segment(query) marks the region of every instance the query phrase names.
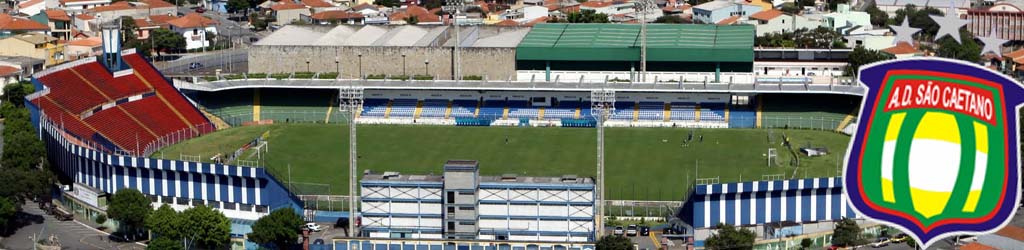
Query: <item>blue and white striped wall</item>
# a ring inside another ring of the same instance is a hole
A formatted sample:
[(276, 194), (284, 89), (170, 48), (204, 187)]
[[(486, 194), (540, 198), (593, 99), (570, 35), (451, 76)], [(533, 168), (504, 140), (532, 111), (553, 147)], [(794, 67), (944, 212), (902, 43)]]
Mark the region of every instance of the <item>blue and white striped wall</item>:
[(845, 217), (852, 218), (858, 217), (842, 193), (842, 179), (838, 177), (768, 181), (762, 181), (701, 185), (697, 185), (681, 211), (680, 216), (696, 229), (714, 227), (720, 223), (740, 226), (788, 221), (800, 223), (837, 220)]
[[(108, 193), (115, 193), (119, 190), (127, 188), (136, 189), (147, 195), (157, 196), (160, 203), (173, 204), (175, 199), (182, 198), (188, 199), (190, 204), (200, 201), (204, 204), (217, 203), (221, 208), (238, 210), (242, 207), (257, 207), (253, 211), (259, 211), (263, 207), (268, 212), (276, 209), (289, 207), (301, 211), (301, 201), (295, 196), (287, 191), (284, 186), (262, 168), (136, 157), (109, 154), (78, 145), (64, 137), (64, 131), (46, 120), (45, 115), (39, 122), (40, 134), (45, 143), (49, 159), (61, 175), (75, 182), (84, 184)], [(231, 218), (232, 211), (223, 211)]]

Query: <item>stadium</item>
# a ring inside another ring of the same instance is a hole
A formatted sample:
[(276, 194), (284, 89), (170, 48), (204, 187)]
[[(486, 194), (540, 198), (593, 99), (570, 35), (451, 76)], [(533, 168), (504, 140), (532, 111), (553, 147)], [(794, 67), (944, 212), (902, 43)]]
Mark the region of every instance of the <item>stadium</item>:
[[(628, 58), (616, 63), (614, 53), (634, 53), (636, 48), (625, 44), (617, 48), (596, 42), (582, 44), (551, 38), (551, 34), (596, 29), (585, 25), (544, 26), (507, 33), (478, 31), (483, 41), (487, 34), (518, 35), (522, 40), (499, 50), (512, 54), (508, 81), (346, 79), (338, 62), (320, 62), (318, 72), (335, 72), (335, 78), (265, 77), (184, 81), (163, 76), (147, 59), (131, 50), (121, 51), (116, 44), (105, 43), (103, 57), (84, 59), (39, 72), (31, 80), (39, 91), (25, 98), (63, 183), (97, 191), (96, 198), (66, 196), (68, 205), (83, 208), (91, 215), (102, 213), (98, 199), (124, 188), (139, 189), (156, 204), (169, 204), (178, 209), (200, 204), (214, 207), (233, 220), (232, 233), (239, 248), (255, 248), (243, 239), (256, 219), (276, 209), (295, 209), (310, 221), (359, 220), (357, 237), (336, 238), (326, 249), (416, 249), (452, 244), (475, 249), (536, 249), (590, 249), (603, 230), (604, 216), (638, 217), (635, 203), (653, 204), (657, 211), (646, 216), (678, 219), (689, 242), (699, 248), (718, 223), (757, 228), (759, 240), (829, 230), (832, 220), (856, 216), (846, 205), (838, 178), (862, 91), (858, 85), (758, 82), (753, 75), (753, 53), (731, 51), (736, 45), (753, 52), (752, 44), (723, 41), (720, 55), (665, 55), (650, 58), (652, 71), (674, 81), (616, 82), (607, 79), (640, 79), (629, 68), (637, 64)], [(447, 51), (453, 43), (435, 39), (433, 43), (395, 45), (376, 41), (363, 45), (268, 45), (250, 50), (250, 57), (295, 46), (296, 55), (322, 49), (336, 50), (330, 56), (357, 49), (393, 54), (397, 48), (410, 48), (408, 56), (420, 58)], [(753, 39), (753, 29), (719, 30), (722, 39)], [(600, 26), (592, 41), (607, 41), (622, 31)], [(374, 74), (397, 74), (399, 68), (367, 67)], [(382, 31), (381, 40), (402, 37), (400, 31)], [(359, 71), (347, 75), (368, 75), (362, 69), (363, 54), (359, 54)], [(415, 31), (424, 36), (448, 34), (442, 31)], [(460, 213), (444, 214), (441, 207), (459, 208)], [(665, 53), (687, 47), (666, 44)], [(523, 215), (508, 212), (533, 209), (538, 212)], [(695, 72), (671, 72), (679, 68), (693, 68)], [(698, 31), (709, 27), (682, 25)], [(597, 76), (589, 72), (613, 72)]]

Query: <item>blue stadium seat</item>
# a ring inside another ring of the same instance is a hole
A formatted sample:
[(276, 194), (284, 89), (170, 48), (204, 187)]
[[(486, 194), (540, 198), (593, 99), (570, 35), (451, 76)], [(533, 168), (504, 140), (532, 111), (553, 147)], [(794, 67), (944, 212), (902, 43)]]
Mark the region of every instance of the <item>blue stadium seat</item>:
[(578, 101), (560, 101), (557, 106), (550, 107), (545, 110), (544, 119), (573, 119), (577, 117), (575, 117), (576, 109), (580, 107), (581, 103)]
[(726, 107), (724, 103), (701, 103), (701, 121), (716, 122), (720, 122), (725, 121), (725, 107)]
[(444, 118), (448, 103), (448, 100), (433, 99), (429, 99), (424, 101), (420, 117), (427, 118)]
[(364, 117), (385, 117), (386, 108), (388, 101), (387, 99), (365, 99), (363, 105), (362, 111), (360, 115)]
[(418, 100), (414, 99), (395, 99), (392, 103), (389, 117), (394, 118), (410, 118), (414, 116), (416, 107)]
[(539, 116), (539, 108), (533, 107), (526, 101), (512, 100), (508, 102), (509, 110), (509, 118), (518, 118), (537, 119)]
[(641, 102), (639, 108), (639, 120), (658, 121), (664, 121), (664, 103), (660, 102)]
[(613, 120), (627, 120), (631, 121), (633, 118), (633, 114), (636, 104), (635, 102), (627, 102), (623, 101), (621, 102), (617, 102), (613, 105), (615, 105), (615, 110), (610, 119)]
[(696, 117), (696, 104), (691, 103), (672, 102), (671, 105), (671, 113), (670, 120), (675, 121), (695, 121)]
[(497, 119), (502, 118), (505, 105), (506, 104), (504, 100), (485, 100), (484, 103), (480, 109), (478, 118), (485, 119)]
[(475, 117), (475, 111), (477, 106), (478, 100), (453, 100), (452, 105), (451, 117), (456, 118), (471, 118)]

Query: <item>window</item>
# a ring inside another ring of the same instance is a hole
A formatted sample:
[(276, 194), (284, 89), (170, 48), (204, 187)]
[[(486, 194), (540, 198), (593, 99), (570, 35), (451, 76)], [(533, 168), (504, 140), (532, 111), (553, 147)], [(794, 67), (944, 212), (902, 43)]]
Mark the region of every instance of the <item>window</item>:
[(268, 206), (262, 205), (257, 205), (256, 208), (256, 212), (259, 213), (264, 213), (268, 212)]
[(448, 230), (455, 230), (455, 222), (448, 222), (447, 226)]
[(471, 211), (475, 210), (475, 207), (460, 207), (459, 210), (467, 211)]
[(454, 213), (455, 211), (455, 207), (449, 207), (447, 208), (448, 212), (449, 213)]
[(460, 225), (471, 226), (475, 225), (475, 222), (473, 221), (462, 221), (464, 222), (459, 222)]
[(228, 209), (233, 210), (237, 208), (236, 203), (233, 203), (228, 202), (224, 203), (224, 209)]
[(459, 194), (462, 195), (474, 195), (474, 192), (472, 191), (460, 191)]
[(447, 192), (447, 197), (446, 202), (450, 204), (453, 203), (454, 203), (455, 197), (455, 192), (451, 191)]

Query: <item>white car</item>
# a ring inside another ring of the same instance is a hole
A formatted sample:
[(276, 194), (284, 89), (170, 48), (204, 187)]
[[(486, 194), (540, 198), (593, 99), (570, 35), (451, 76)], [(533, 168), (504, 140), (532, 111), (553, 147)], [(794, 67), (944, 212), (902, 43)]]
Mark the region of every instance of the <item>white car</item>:
[(638, 232), (638, 228), (637, 225), (628, 225), (628, 226), (625, 232), (626, 236), (631, 236), (629, 237), (637, 236)]
[(304, 228), (314, 232), (320, 232), (322, 229), (323, 228), (319, 225), (315, 223), (308, 223), (304, 225)]

